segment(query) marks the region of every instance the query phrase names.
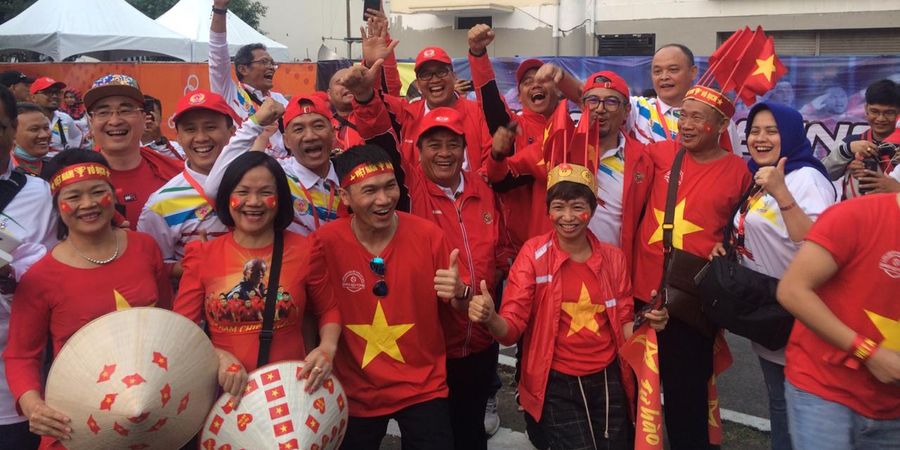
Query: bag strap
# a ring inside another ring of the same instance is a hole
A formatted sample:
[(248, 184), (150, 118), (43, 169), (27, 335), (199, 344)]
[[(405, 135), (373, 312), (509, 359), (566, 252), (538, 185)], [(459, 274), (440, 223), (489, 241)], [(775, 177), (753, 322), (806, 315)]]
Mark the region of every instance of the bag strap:
[(68, 149), (68, 144), (64, 129), (61, 122), (63, 121), (59, 117), (56, 123), (56, 128), (60, 136), (61, 144), (63, 148), (64, 149)]
[[(761, 188), (753, 182), (742, 195), (741, 198), (735, 207), (734, 207), (724, 230), (723, 237), (723, 245), (726, 251), (727, 256), (731, 259), (736, 248), (732, 243), (732, 234), (734, 231), (734, 217), (742, 212), (740, 211), (750, 197), (756, 194)], [(749, 211), (751, 205), (747, 205), (747, 210), (744, 214), (746, 215)]]
[(662, 225), (663, 235), (664, 262), (663, 267), (663, 274), (658, 291), (658, 295), (662, 293), (668, 281), (668, 269), (672, 258), (674, 222), (674, 211), (677, 199), (678, 188), (680, 180), (681, 170), (686, 151), (684, 148), (680, 148), (676, 154), (670, 171), (664, 216)]
[(283, 252), (283, 231), (276, 231), (274, 239), (271, 270), (269, 276), (265, 299), (265, 303), (262, 324), (259, 339), (259, 346), (257, 362), (257, 367), (260, 367), (268, 363), (270, 346), (273, 339), (273, 334), (275, 309)]
[(13, 170), (10, 174), (9, 179), (1, 181), (2, 185), (0, 188), (0, 213), (2, 213), (15, 197), (24, 187), (27, 182), (27, 176), (19, 170)]
[[(241, 88), (243, 89), (254, 104), (258, 107), (262, 105), (263, 101), (257, 97), (254, 93), (242, 87)], [(277, 120), (278, 125), (278, 129), (280, 133), (284, 134), (284, 130), (285, 130), (283, 118), (279, 117)]]

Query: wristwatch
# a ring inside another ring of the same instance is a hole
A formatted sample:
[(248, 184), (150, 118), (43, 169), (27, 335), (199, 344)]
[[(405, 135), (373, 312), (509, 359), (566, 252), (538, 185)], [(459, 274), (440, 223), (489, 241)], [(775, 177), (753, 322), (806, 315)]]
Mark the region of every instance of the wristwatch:
[(457, 297), (458, 300), (464, 300), (469, 298), (471, 293), (471, 288), (468, 284), (464, 285), (464, 292), (462, 296), (461, 297)]

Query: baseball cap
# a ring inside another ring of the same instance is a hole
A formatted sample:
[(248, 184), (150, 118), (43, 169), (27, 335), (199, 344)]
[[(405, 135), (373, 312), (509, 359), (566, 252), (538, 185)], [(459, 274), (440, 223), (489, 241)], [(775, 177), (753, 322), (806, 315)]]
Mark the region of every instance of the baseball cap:
[(33, 81), (30, 87), (30, 93), (35, 94), (41, 91), (48, 89), (52, 87), (58, 87), (61, 89), (66, 87), (65, 83), (57, 81), (49, 77), (41, 77)]
[(459, 135), (464, 135), (463, 123), (461, 114), (455, 109), (447, 107), (438, 107), (428, 112), (420, 121), (416, 138), (417, 145), (422, 135), (432, 129), (441, 127), (446, 128)]
[[(630, 96), (629, 88), (625, 80), (616, 73), (612, 71), (599, 71), (590, 75), (583, 86), (582, 95), (584, 95), (590, 90), (596, 88), (602, 88), (611, 89), (621, 94), (628, 100)], [(603, 77), (609, 81), (602, 80)]]
[(120, 74), (108, 74), (94, 81), (91, 88), (86, 92), (83, 99), (85, 108), (89, 111), (97, 101), (110, 96), (123, 96), (128, 97), (143, 105), (144, 103), (144, 97), (136, 80), (128, 75)]
[(528, 59), (522, 62), (518, 67), (515, 74), (516, 80), (517, 85), (521, 84), (522, 80), (527, 72), (530, 70), (539, 68), (544, 64), (542, 60), (531, 58), (533, 59)]
[(235, 124), (241, 123), (241, 120), (227, 103), (223, 97), (207, 90), (196, 90), (185, 95), (177, 101), (176, 110), (173, 119), (176, 124), (182, 115), (189, 111), (200, 109), (210, 110), (231, 117)]
[[(283, 121), (285, 125), (289, 124), (292, 120), (299, 116), (312, 113), (321, 115), (329, 120), (332, 116), (331, 109), (329, 103), (320, 95), (313, 94), (311, 95), (303, 95), (293, 97), (287, 106), (283, 117)], [(301, 106), (301, 102), (306, 103), (310, 103), (311, 105)]]
[(0, 83), (7, 87), (10, 87), (16, 84), (21, 83), (32, 84), (35, 80), (32, 78), (30, 78), (23, 73), (15, 70), (9, 70), (11, 71), (6, 71), (0, 74)]
[(419, 52), (415, 60), (414, 70), (418, 71), (422, 64), (432, 61), (437, 61), (445, 64), (452, 65), (452, 60), (443, 48), (437, 47), (427, 47)]

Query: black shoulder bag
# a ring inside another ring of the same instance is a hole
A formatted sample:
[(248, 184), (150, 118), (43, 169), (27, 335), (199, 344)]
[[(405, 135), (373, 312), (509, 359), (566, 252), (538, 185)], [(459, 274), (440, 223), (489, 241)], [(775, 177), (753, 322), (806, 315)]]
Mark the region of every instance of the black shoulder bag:
[(268, 364), (271, 344), (273, 339), (274, 318), (283, 252), (283, 231), (275, 231), (271, 268), (265, 295), (265, 303), (261, 328), (259, 338), (259, 346), (257, 362), (257, 368)]
[[(777, 279), (742, 266), (737, 261), (737, 249), (732, 240), (733, 226), (733, 218), (737, 213), (745, 216), (749, 211), (749, 204), (744, 211), (743, 205), (759, 190), (754, 184), (745, 194), (733, 212), (725, 230), (723, 243), (727, 255), (714, 257), (702, 271), (697, 275), (696, 282), (702, 294), (703, 311), (711, 321), (735, 334), (749, 339), (771, 350), (777, 350), (785, 347), (795, 319), (776, 301)], [(743, 246), (744, 232), (739, 227), (736, 242), (737, 246)]]
[(663, 274), (658, 294), (662, 296), (670, 314), (677, 319), (687, 324), (706, 337), (713, 337), (718, 329), (705, 316), (701, 308), (700, 293), (694, 281), (695, 276), (708, 263), (706, 259), (673, 247), (674, 213), (682, 165), (685, 155), (685, 151), (682, 147), (676, 154), (670, 171), (664, 219), (662, 224), (663, 234), (664, 259)]

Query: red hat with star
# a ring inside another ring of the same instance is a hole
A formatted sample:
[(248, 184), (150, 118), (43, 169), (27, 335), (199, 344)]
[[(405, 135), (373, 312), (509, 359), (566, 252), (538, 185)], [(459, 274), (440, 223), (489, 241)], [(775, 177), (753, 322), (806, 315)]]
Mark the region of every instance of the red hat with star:
[(448, 65), (452, 65), (452, 60), (445, 50), (439, 47), (427, 47), (419, 52), (415, 60), (414, 71), (418, 71), (421, 66), (426, 63), (432, 61), (437, 61)]
[(331, 108), (326, 98), (320, 95), (314, 94), (306, 95), (294, 96), (288, 104), (283, 117), (283, 121), (286, 126), (295, 118), (305, 114), (318, 114), (324, 116), (328, 121), (332, 116)]

